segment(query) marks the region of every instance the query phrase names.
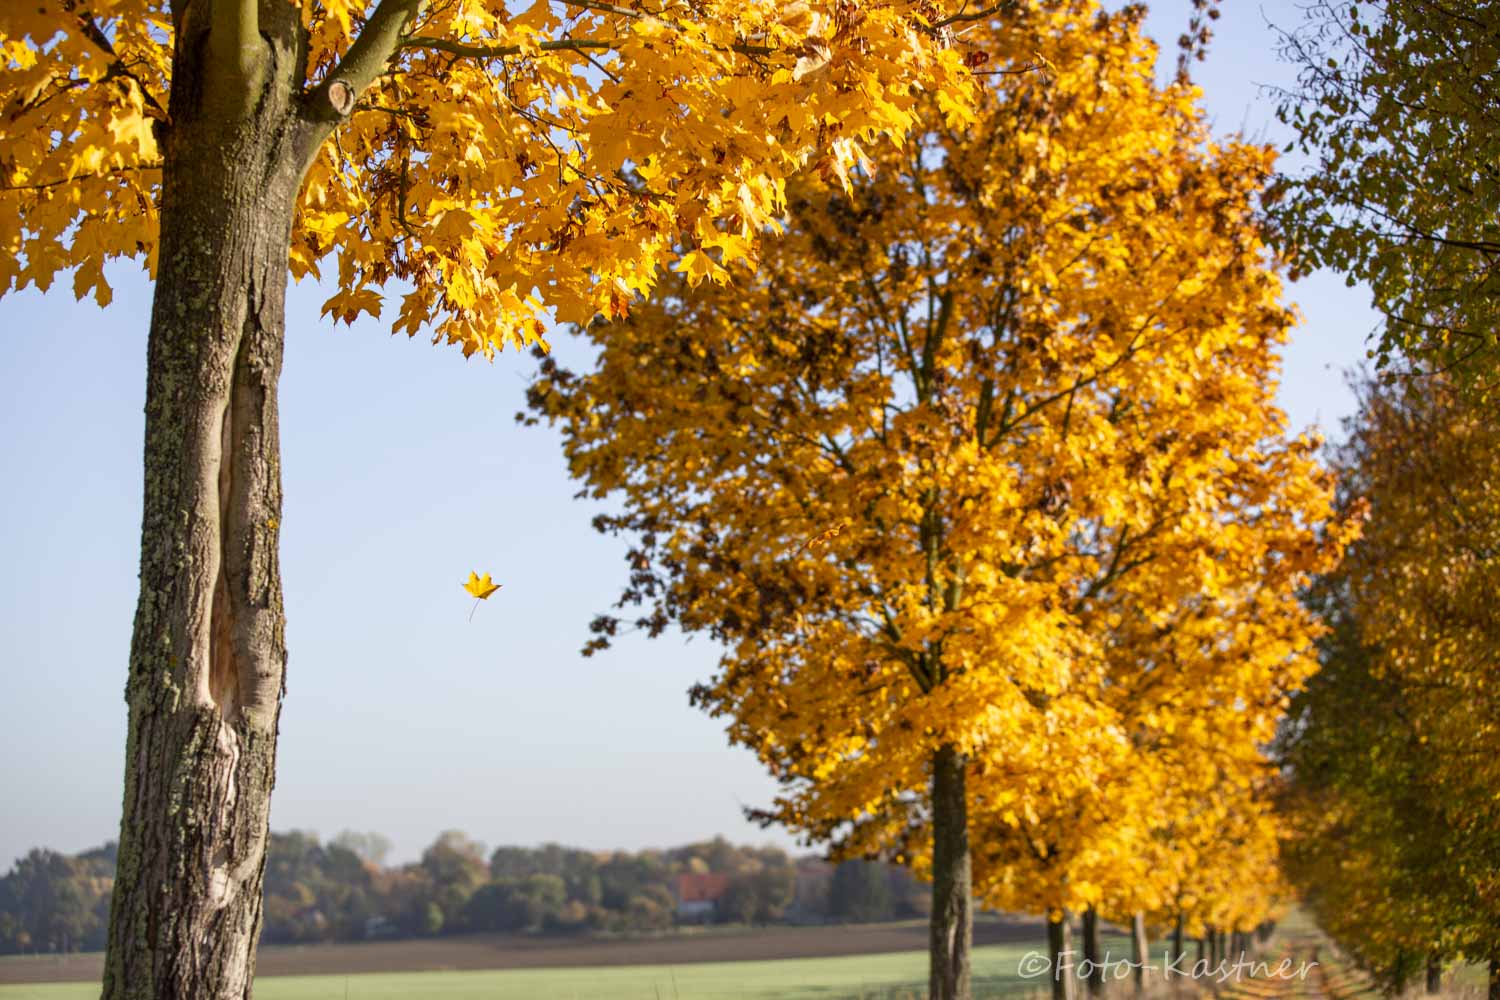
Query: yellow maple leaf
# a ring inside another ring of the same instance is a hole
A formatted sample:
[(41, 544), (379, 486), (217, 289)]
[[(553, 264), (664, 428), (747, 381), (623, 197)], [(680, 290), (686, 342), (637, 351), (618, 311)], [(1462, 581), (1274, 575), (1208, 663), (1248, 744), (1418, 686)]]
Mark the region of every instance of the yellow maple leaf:
[(728, 280), (728, 273), (701, 250), (693, 250), (683, 256), (673, 267), (674, 271), (685, 273), (691, 286), (696, 287), (705, 276), (717, 284), (721, 284)]
[(468, 581), (463, 585), (464, 589), (479, 600), (484, 600), (500, 589), (501, 585), (493, 583), (490, 574), (486, 573), (481, 576), (471, 571)]

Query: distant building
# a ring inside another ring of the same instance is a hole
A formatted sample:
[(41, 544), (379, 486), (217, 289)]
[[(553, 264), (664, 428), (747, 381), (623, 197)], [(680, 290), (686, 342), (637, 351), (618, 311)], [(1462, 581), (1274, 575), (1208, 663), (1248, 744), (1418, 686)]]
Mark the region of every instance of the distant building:
[(716, 914), (718, 902), (730, 887), (730, 875), (723, 873), (704, 873), (684, 872), (676, 876), (677, 915), (679, 920), (710, 922)]

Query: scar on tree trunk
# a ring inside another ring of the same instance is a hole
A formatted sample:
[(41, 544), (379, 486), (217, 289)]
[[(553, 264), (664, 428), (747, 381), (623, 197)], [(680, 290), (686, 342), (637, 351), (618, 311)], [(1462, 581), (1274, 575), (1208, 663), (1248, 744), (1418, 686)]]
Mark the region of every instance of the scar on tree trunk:
[(932, 764), (933, 858), (933, 892), (930, 922), (930, 1000), (969, 1000), (971, 993), (970, 953), (972, 948), (972, 871), (968, 837), (965, 760), (955, 747), (946, 744), (934, 754)]
[(148, 337), (140, 587), (129, 662), (125, 791), (103, 980), (103, 1000), (249, 1000), (262, 917), (265, 851), (286, 655), (278, 550), (282, 503), (277, 395), (284, 341), (284, 305), (295, 203), (303, 176), (325, 138), (385, 63), (418, 2), (382, 4), (348, 54), (320, 83), (307, 87), (307, 36), (296, 4), (190, 4), (176, 27), (168, 124), (163, 126), (158, 265)]
[(226, 163), (200, 163), (197, 177), (169, 179), (149, 344), (140, 598), (131, 653), (125, 797), (104, 984), (104, 997), (248, 997), (254, 973), (254, 945), (262, 920), (264, 856), (286, 653), (277, 545), (281, 508), (277, 387), (282, 357), (284, 292), (293, 185)]

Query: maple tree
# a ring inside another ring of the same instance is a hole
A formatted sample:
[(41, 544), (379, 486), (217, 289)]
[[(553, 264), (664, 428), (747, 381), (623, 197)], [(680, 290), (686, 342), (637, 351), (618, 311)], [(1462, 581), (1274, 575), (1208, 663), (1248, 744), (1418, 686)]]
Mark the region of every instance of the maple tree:
[(1370, 523), (1340, 570), (1320, 582), (1315, 601), (1334, 627), (1322, 645), (1323, 669), (1297, 701), (1281, 743), (1295, 781), (1286, 798), (1294, 821), (1290, 871), (1330, 933), (1394, 988), (1424, 964), (1456, 959), (1490, 963), (1490, 996), (1500, 998), (1500, 799), (1500, 702), (1493, 667), (1500, 650), (1500, 623), (1490, 599), (1500, 581), (1500, 515), (1493, 486), (1500, 474), (1500, 424), (1493, 411), (1451, 380), (1402, 374), (1361, 386), (1359, 412), (1337, 457), (1346, 495), (1369, 503)]
[(483, 354), (540, 340), (548, 322), (619, 316), (670, 267), (696, 273), (710, 258), (744, 256), (781, 209), (785, 177), (806, 164), (839, 170), (909, 126), (917, 103), (936, 94), (959, 116), (969, 97), (968, 75), (950, 33), (971, 15), (928, 3), (776, 2), (541, 2), (513, 7), (497, 0), (42, 0), (0, 8), (0, 139), (1, 294), (50, 283), (71, 268), (74, 293), (109, 303), (108, 260), (136, 258), (156, 279), (149, 335), (141, 589), (130, 658), (126, 792), (105, 979), (106, 997), (249, 996), (261, 909), (266, 824), (286, 655), (277, 550), (282, 500), (276, 406), (287, 278), (330, 274), (325, 313), (343, 321), (380, 310), (389, 286), (400, 299), (392, 327)]
[[(576, 374), (545, 360), (529, 395), (533, 417), (561, 424), (570, 469), (591, 495), (619, 503), (595, 525), (631, 538), (629, 581), (620, 602), (639, 629), (705, 631), (725, 646), (716, 676), (692, 694), (784, 784), (773, 807), (760, 814), (848, 856), (886, 854), (933, 880), (930, 996), (969, 996), (970, 896), (1025, 895), (1030, 907), (1057, 910), (1089, 897), (1083, 878), (1066, 890), (1045, 863), (1055, 849), (1114, 854), (1099, 839), (1109, 784), (1150, 758), (1132, 743), (1174, 742), (1151, 691), (1117, 700), (1128, 678), (1184, 702), (1184, 729), (1266, 736), (1281, 694), (1305, 672), (1313, 624), (1292, 597), (1307, 573), (1326, 567), (1344, 536), (1330, 529), (1331, 488), (1306, 439), (1288, 440), (1272, 402), (1280, 345), (1291, 322), (1253, 210), (1272, 157), (1250, 143), (1211, 143), (1188, 84), (1157, 87), (1138, 8), (1111, 13), (1090, 2), (1035, 3), (964, 31), (987, 83), (975, 124), (932, 101), (918, 137), (873, 156), (872, 168), (789, 185), (788, 236), (764, 247), (754, 276), (721, 263), (684, 275), (673, 292), (624, 318), (591, 323), (598, 369)], [(1039, 825), (1041, 854), (1011, 879), (988, 851), (994, 831)], [(612, 614), (595, 621), (594, 650), (631, 624)], [(1077, 822), (1068, 809), (1080, 801), (1101, 814), (1101, 823)]]
[[(1285, 893), (1277, 869), (1279, 824), (1272, 810), (1273, 770), (1265, 752), (1287, 698), (1317, 666), (1310, 646), (1320, 627), (1296, 596), (1309, 571), (1328, 567), (1357, 522), (1341, 522), (1312, 549), (1306, 524), (1296, 523), (1301, 499), (1288, 505), (1279, 526), (1268, 514), (1263, 483), (1248, 491), (1242, 510), (1227, 502), (1206, 535), (1195, 537), (1179, 525), (1176, 545), (1153, 551), (1154, 542), (1139, 550), (1163, 576), (1133, 571), (1081, 610), (1080, 627), (1101, 636), (1103, 666), (1095, 694), (1122, 738), (1083, 773), (1043, 782), (1022, 797), (1008, 775), (1001, 790), (985, 797), (970, 810), (976, 845), (976, 891), (990, 906), (1047, 913), (1053, 925), (1054, 969), (1068, 944), (1062, 924), (1068, 911), (1085, 913), (1084, 956), (1097, 949), (1094, 913), (1132, 926), (1139, 954), (1147, 925), (1174, 926), (1181, 920), (1185, 933), (1245, 935), (1274, 914)], [(1279, 488), (1316, 487), (1319, 478), (1306, 466), (1305, 443), (1298, 442)], [(1194, 549), (1217, 553), (1212, 583), (1181, 568)], [(1157, 530), (1173, 523), (1177, 498), (1171, 489), (1155, 492)], [(1219, 547), (1214, 535), (1238, 519), (1256, 541)], [(1249, 432), (1250, 440), (1275, 440), (1281, 419), (1266, 407), (1266, 424)], [(1054, 979), (1054, 996), (1066, 998), (1068, 981)], [(1243, 419), (1226, 410), (1218, 419)], [(1274, 558), (1297, 550), (1293, 560)], [(1096, 975), (1090, 989), (1104, 986)]]
[(1290, 245), (1297, 247), (1306, 267), (1329, 266), (1367, 284), (1387, 321), (1376, 352), (1384, 364), (1403, 354), (1431, 369), (1456, 368), (1481, 392), (1492, 390), (1498, 360), (1500, 245), (1492, 209), (1500, 195), (1500, 175), (1494, 168), (1500, 137), (1493, 123), (1500, 106), (1491, 78), (1500, 18), (1490, 5), (1472, 0), (1441, 4), (1418, 0), (1321, 0), (1308, 6), (1307, 23), (1285, 36), (1284, 55), (1301, 69), (1297, 88), (1285, 94), (1278, 115), (1297, 131), (1293, 144), (1314, 161), (1284, 185), (1287, 198), (1277, 213)]

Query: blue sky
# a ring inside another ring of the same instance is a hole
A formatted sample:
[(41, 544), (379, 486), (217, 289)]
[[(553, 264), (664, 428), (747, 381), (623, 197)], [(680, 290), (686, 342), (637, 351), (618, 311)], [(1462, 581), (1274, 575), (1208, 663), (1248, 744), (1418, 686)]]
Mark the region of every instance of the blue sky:
[[(394, 860), (414, 858), (442, 829), (459, 828), (487, 844), (557, 841), (596, 848), (662, 846), (723, 834), (735, 840), (792, 844), (787, 836), (745, 823), (741, 806), (766, 803), (774, 787), (747, 752), (728, 747), (720, 724), (687, 706), (687, 686), (711, 673), (716, 651), (707, 641), (626, 639), (593, 660), (577, 656), (590, 617), (608, 606), (622, 577), (621, 546), (591, 531), (592, 504), (576, 501), (553, 434), (514, 425), (530, 360), (515, 354), (489, 364), (385, 332), (376, 321), (340, 329), (318, 319), (319, 288), (292, 287), (282, 405), (285, 493), (283, 561), (291, 654), (271, 824), (332, 835), (345, 828), (381, 831), (394, 841)], [(151, 290), (133, 266), (114, 268), (115, 302), (107, 311), (73, 301), (67, 280), (45, 296), (31, 291), (0, 299), (0, 427), (0, 654), (4, 663), (0, 716), (0, 870), (33, 845), (76, 851), (116, 836), (122, 787), (125, 665), (136, 591), (145, 336)], [(1352, 406), (1340, 372), (1360, 360), (1375, 319), (1364, 291), (1320, 273), (1289, 288), (1305, 317), (1287, 352), (1282, 401), (1296, 427), (1318, 422), (1333, 432)], [(1268, 21), (1289, 27), (1302, 16), (1291, 2), (1259, 8), (1235, 0), (1225, 5), (1208, 63), (1195, 70), (1217, 130), (1280, 135), (1259, 84), (1288, 82), (1292, 70), (1276, 61)], [(491, 572), (504, 588), (467, 620), (472, 603), (459, 587), (471, 569)], [(1160, 3), (1148, 23), (1170, 46), (1188, 17), (1186, 3)], [(564, 360), (580, 352), (564, 340), (556, 345)]]

